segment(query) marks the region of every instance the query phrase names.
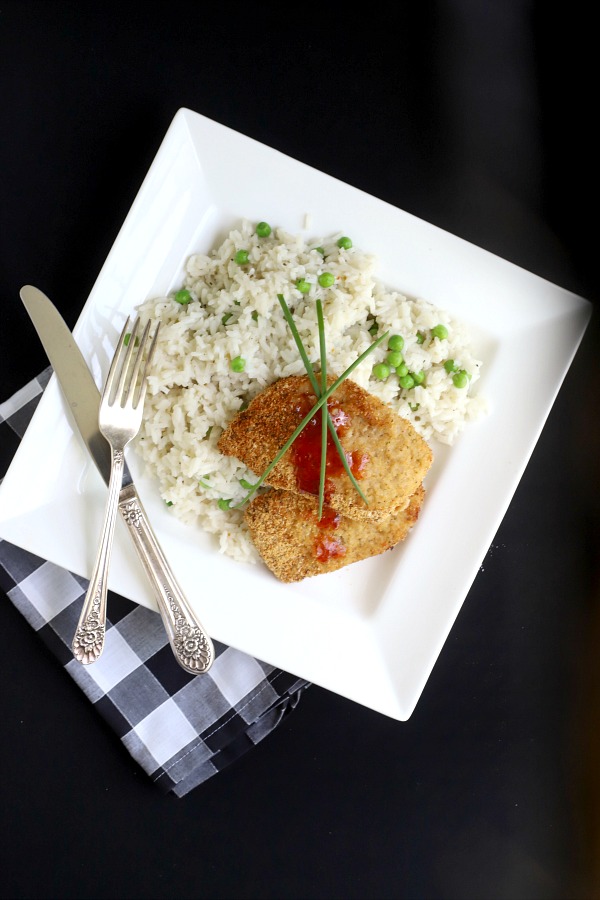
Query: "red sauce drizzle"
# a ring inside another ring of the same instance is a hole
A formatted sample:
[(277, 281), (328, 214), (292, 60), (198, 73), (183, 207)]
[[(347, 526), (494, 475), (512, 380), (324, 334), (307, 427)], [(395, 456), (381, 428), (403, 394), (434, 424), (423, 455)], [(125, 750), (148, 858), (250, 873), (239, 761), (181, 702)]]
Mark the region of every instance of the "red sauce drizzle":
[[(321, 532), (315, 544), (315, 557), (322, 562), (345, 555), (346, 549), (342, 541), (333, 533), (338, 526), (341, 518), (337, 512), (327, 505), (330, 501), (334, 486), (331, 478), (341, 475), (345, 469), (328, 429), (325, 474), (324, 497), (325, 507), (318, 525)], [(295, 470), (297, 487), (301, 491), (318, 495), (320, 481), (322, 437), (321, 427), (322, 413), (320, 409), (305, 427), (292, 445), (291, 452)], [(350, 417), (335, 400), (331, 399), (326, 403), (337, 434), (341, 440), (350, 423)], [(351, 472), (357, 480), (364, 476), (366, 466), (368, 462), (368, 454), (345, 450), (346, 459)], [(296, 408), (300, 420), (305, 417), (315, 403), (314, 396), (306, 394), (299, 400)]]
[(341, 520), (341, 516), (337, 511), (330, 507), (324, 507), (321, 518), (318, 522), (318, 528), (331, 531), (337, 528)]
[(326, 562), (331, 559), (341, 557), (345, 555), (346, 549), (341, 539), (333, 534), (337, 528), (341, 520), (340, 514), (330, 507), (325, 507), (322, 514), (321, 518), (317, 523), (322, 532), (318, 537), (315, 543), (315, 556), (321, 562)]

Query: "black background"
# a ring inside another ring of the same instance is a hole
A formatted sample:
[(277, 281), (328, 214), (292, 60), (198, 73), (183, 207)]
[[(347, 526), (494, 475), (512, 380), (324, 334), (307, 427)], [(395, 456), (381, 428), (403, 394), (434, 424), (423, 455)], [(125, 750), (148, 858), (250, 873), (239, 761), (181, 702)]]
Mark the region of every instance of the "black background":
[[(0, 603), (1, 798), (0, 891), (3, 898), (512, 898), (589, 898), (600, 895), (600, 676), (597, 560), (600, 534), (597, 307), (523, 478), (414, 713), (406, 723), (396, 722), (313, 685), (279, 729), (240, 761), (182, 799), (160, 795), (9, 602)], [(458, 235), (598, 303), (597, 80), (593, 22), (580, 4), (561, 5), (552, 13), (545, 2), (450, 0), (389, 6), (158, 3), (0, 2), (0, 155), (1, 213), (0, 270), (1, 400), (47, 365), (17, 293), (24, 282), (42, 286), (73, 326), (173, 116), (184, 105)], [(513, 375), (523, 386), (539, 376), (523, 359)]]

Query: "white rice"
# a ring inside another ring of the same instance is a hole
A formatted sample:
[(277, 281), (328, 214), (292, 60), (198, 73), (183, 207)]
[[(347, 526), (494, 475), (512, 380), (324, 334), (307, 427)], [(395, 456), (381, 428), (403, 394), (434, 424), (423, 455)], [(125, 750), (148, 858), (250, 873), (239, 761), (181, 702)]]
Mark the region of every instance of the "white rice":
[[(468, 330), (446, 312), (423, 300), (413, 300), (383, 285), (375, 276), (376, 258), (356, 248), (339, 249), (336, 242), (341, 235), (309, 240), (275, 228), (268, 238), (258, 238), (251, 223), (244, 221), (211, 253), (193, 255), (186, 263), (185, 285), (193, 300), (184, 306), (171, 297), (149, 299), (138, 308), (142, 322), (151, 318), (161, 323), (146, 403), (144, 424), (135, 446), (156, 480), (162, 497), (180, 520), (217, 536), (221, 551), (240, 561), (256, 561), (258, 557), (238, 510), (220, 508), (224, 500), (241, 501), (246, 492), (239, 479), (254, 482), (260, 473), (250, 473), (240, 461), (220, 454), (215, 444), (231, 418), (260, 391), (280, 377), (306, 372), (276, 295), (284, 294), (311, 361), (318, 364), (319, 348), (315, 298), (322, 298), (329, 373), (339, 375), (375, 340), (370, 330), (376, 320), (380, 334), (387, 330), (404, 338), (403, 356), (410, 371), (425, 373), (424, 385), (403, 391), (394, 370), (384, 382), (373, 377), (373, 366), (386, 360), (387, 340), (353, 371), (351, 378), (406, 417), (429, 443), (452, 444), (468, 422), (477, 418), (485, 411), (485, 401), (472, 392), (480, 375), (481, 361), (473, 357)], [(450, 358), (471, 375), (468, 388), (457, 389), (442, 363)], [(336, 283), (330, 288), (321, 288), (316, 280), (323, 271), (333, 273)], [(440, 323), (448, 329), (448, 339), (432, 338), (431, 329)], [(246, 361), (243, 373), (232, 372), (230, 361), (239, 355)], [(240, 266), (233, 259), (238, 249), (248, 250), (249, 264)], [(301, 294), (294, 285), (302, 277), (312, 284), (309, 294)]]

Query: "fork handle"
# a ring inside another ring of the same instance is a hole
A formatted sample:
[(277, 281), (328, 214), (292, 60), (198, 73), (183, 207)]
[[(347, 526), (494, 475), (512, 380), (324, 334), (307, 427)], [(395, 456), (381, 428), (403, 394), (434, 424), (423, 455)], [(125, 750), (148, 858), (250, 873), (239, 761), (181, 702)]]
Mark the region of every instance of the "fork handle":
[(95, 662), (101, 654), (104, 648), (106, 625), (107, 581), (111, 551), (118, 508), (119, 494), (122, 484), (125, 464), (124, 451), (119, 449), (111, 449), (111, 469), (102, 532), (95, 562), (76, 632), (72, 642), (72, 648), (75, 658), (86, 665)]
[(119, 499), (119, 510), (127, 526), (140, 559), (152, 585), (168, 638), (177, 661), (185, 670), (194, 675), (203, 674), (210, 668), (214, 659), (214, 649), (212, 641), (189, 605), (175, 578), (157, 541), (134, 485), (130, 484), (122, 488)]

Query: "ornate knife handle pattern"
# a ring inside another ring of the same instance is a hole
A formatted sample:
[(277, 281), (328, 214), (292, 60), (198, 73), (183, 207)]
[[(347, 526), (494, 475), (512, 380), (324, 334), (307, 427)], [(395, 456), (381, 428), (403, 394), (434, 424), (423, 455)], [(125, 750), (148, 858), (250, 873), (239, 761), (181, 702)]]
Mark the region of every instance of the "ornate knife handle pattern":
[(194, 614), (179, 587), (152, 530), (134, 485), (130, 484), (121, 489), (119, 503), (119, 510), (132, 538), (140, 559), (153, 586), (160, 613), (176, 659), (185, 670), (195, 675), (207, 672), (215, 658), (212, 641)]

